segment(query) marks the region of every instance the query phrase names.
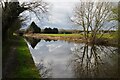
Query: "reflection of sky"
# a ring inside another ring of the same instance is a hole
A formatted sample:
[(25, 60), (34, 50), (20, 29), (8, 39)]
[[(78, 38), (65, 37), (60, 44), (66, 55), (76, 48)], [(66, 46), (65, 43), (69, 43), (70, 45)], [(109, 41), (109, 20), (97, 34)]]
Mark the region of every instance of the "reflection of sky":
[(52, 77), (71, 77), (72, 75), (71, 70), (67, 69), (66, 70), (67, 63), (69, 59), (71, 51), (70, 48), (71, 46), (72, 48), (73, 44), (69, 44), (67, 43), (61, 44), (61, 41), (54, 41), (56, 42), (52, 41), (50, 42), (46, 42), (42, 40), (41, 41), (41, 42), (37, 44), (38, 45), (34, 48), (36, 49), (34, 49), (29, 46), (30, 50), (32, 53), (33, 58), (35, 62), (35, 63), (39, 63), (39, 62), (42, 58), (45, 62), (45, 63), (49, 62), (47, 63), (52, 62), (53, 64), (52, 63), (53, 70), (53, 74), (54, 76)]
[[(36, 64), (41, 62), (42, 58), (44, 62), (44, 66), (48, 67), (48, 63), (52, 63), (52, 70), (53, 76), (51, 77), (60, 78), (64, 78), (68, 77), (66, 78), (74, 77), (74, 72), (72, 70), (71, 66), (68, 65), (73, 63), (71, 62), (72, 58), (74, 61), (74, 59), (81, 60), (76, 58), (78, 57), (75, 57), (75, 53), (76, 54), (80, 56), (84, 56), (83, 55), (84, 48), (81, 48), (86, 44), (67, 43), (69, 42), (60, 41), (56, 41), (46, 42), (43, 40), (41, 40), (34, 49), (29, 45), (28, 45), (30, 49), (30, 51), (34, 60)], [(116, 63), (116, 60), (113, 60), (113, 58), (111, 58), (112, 56), (116, 57), (112, 54), (114, 53), (111, 53), (110, 49), (113, 50), (114, 50), (114, 47), (110, 47), (100, 46), (104, 49), (99, 50), (101, 51), (97, 51), (99, 48), (101, 48), (96, 46), (97, 52), (96, 52), (97, 54), (105, 64), (104, 66), (105, 68), (105, 65), (109, 65), (109, 67), (112, 66), (114, 67), (114, 63)], [(91, 47), (89, 45), (88, 50), (88, 56), (89, 56), (93, 53), (89, 52), (91, 51)], [(93, 56), (91, 59), (93, 63), (95, 58), (95, 57)], [(87, 57), (84, 58), (84, 63), (86, 63), (86, 61), (85, 61)], [(105, 50), (106, 52), (106, 53), (104, 52)]]

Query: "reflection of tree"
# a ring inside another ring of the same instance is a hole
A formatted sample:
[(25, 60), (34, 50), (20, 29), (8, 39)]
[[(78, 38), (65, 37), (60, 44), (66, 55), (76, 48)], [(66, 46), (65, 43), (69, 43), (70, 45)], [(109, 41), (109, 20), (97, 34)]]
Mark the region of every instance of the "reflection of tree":
[(41, 39), (37, 39), (29, 37), (25, 37), (26, 40), (28, 41), (32, 48), (36, 48), (34, 47), (38, 44), (37, 43), (41, 41)]
[(48, 78), (52, 77), (52, 66), (51, 68), (52, 63), (47, 63), (47, 66), (43, 60), (42, 60), (37, 64), (36, 65), (39, 71), (42, 78)]
[(58, 40), (47, 39), (43, 39), (47, 42), (54, 41), (54, 42)]
[(74, 52), (74, 58), (72, 58), (72, 68), (75, 73), (76, 78), (77, 77), (84, 78), (86, 77), (91, 78), (102, 77), (100, 78), (107, 77), (117, 77), (117, 54), (114, 53), (116, 53), (115, 49), (116, 50), (115, 48), (102, 46), (95, 46), (97, 45), (88, 46), (86, 43), (85, 45), (79, 48), (74, 49), (73, 54)]
[(50, 43), (51, 39), (43, 39), (47, 42), (48, 40)]

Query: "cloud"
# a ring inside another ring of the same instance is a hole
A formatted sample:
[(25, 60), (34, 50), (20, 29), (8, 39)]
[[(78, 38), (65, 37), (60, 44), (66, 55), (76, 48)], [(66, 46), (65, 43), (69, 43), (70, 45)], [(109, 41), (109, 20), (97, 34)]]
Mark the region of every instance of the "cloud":
[(51, 28), (55, 27), (61, 29), (61, 28), (66, 29), (76, 28), (75, 29), (77, 28), (73, 26), (76, 26), (70, 21), (69, 16), (70, 18), (73, 14), (73, 9), (76, 2), (68, 2), (70, 1), (66, 2), (61, 2), (63, 1), (59, 2), (52, 2), (53, 6), (50, 12), (49, 21), (45, 21), (47, 20), (43, 21), (42, 25), (44, 28), (47, 27), (53, 27)]
[[(76, 1), (78, 0), (72, 1), (73, 0), (62, 1), (58, 2), (60, 1), (51, 0), (48, 2), (51, 2), (52, 6), (53, 4), (52, 8), (49, 13), (50, 15), (49, 16), (49, 20), (45, 19), (44, 19), (41, 21), (39, 21), (33, 14), (32, 17), (32, 21), (29, 21), (27, 24), (27, 26), (31, 24), (30, 23), (33, 21), (39, 26), (42, 28), (45, 28), (47, 25), (47, 27), (51, 27), (54, 28), (52, 27), (60, 28), (71, 29), (71, 28), (73, 25), (72, 21), (71, 23), (69, 18), (72, 14), (72, 10), (74, 7), (75, 1)], [(25, 13), (22, 15), (27, 15)], [(32, 14), (31, 12), (29, 15)]]
[[(69, 17), (72, 17), (73, 15), (73, 11), (75, 4), (80, 0), (44, 0), (51, 3), (49, 4), (52, 4), (52, 9), (51, 7), (49, 14), (51, 15), (46, 15), (43, 17), (47, 17), (50, 19), (44, 19), (41, 21), (40, 21), (35, 17), (36, 16), (31, 13), (32, 15), (32, 21), (30, 21), (28, 21), (26, 26), (29, 26), (31, 22), (34, 21), (40, 28), (50, 27), (53, 28), (55, 27), (61, 29), (83, 29), (77, 25), (76, 25), (70, 21)], [(26, 14), (22, 14), (24, 15), (28, 14), (27, 12)]]
[(80, 0), (45, 0), (43, 1), (52, 2), (58, 2), (56, 3), (63, 2), (78, 2)]

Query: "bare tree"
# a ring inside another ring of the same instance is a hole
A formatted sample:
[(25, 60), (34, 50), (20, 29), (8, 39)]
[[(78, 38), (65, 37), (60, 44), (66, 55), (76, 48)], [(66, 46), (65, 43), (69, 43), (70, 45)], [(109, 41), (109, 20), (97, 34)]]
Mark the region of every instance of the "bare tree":
[[(112, 16), (112, 10), (111, 12), (112, 6), (111, 4), (113, 3), (107, 2), (85, 2), (81, 1), (80, 3), (76, 5), (74, 10), (75, 14), (73, 18), (72, 17), (72, 21), (79, 25), (81, 25), (84, 31), (85, 41), (86, 39), (88, 43), (89, 39), (89, 31), (91, 31), (91, 36), (92, 36), (91, 38), (93, 39), (90, 39), (93, 43), (96, 38), (97, 34), (100, 30), (102, 28), (103, 28), (104, 23), (109, 20), (110, 16)], [(102, 34), (100, 37), (103, 36)]]
[(40, 1), (36, 0), (31, 2), (26, 2), (22, 3), (22, 5), (21, 6), (25, 8), (26, 8), (27, 11), (34, 13), (39, 20), (41, 20), (42, 16), (41, 15), (42, 13), (46, 14), (45, 13), (49, 12), (49, 7), (50, 7), (48, 3), (43, 1), (44, 0), (38, 0)]
[[(8, 29), (12, 28), (11, 25), (13, 25), (15, 21), (19, 18), (20, 20), (19, 16), (20, 17), (19, 15), (23, 12), (25, 11), (29, 11), (34, 13), (39, 20), (41, 19), (41, 14), (43, 13), (47, 13), (48, 11), (48, 7), (49, 9), (48, 3), (47, 3), (42, 0), (37, 1), (39, 0), (35, 0), (31, 2), (24, 2), (21, 4), (20, 5), (19, 1), (15, 0), (18, 2), (13, 2), (13, 0), (10, 1), (6, 0), (1, 0), (0, 3), (0, 4), (2, 8), (2, 30), (3, 40), (5, 35), (6, 37), (7, 35)], [(18, 27), (17, 29), (19, 29)]]
[[(43, 1), (44, 0), (35, 0), (31, 2), (32, 1), (28, 2), (24, 2), (21, 4), (19, 4), (19, 1), (16, 0), (16, 2), (14, 2), (11, 0), (12, 1), (5, 0), (1, 0), (0, 3), (1, 6), (3, 11), (5, 11), (9, 6), (9, 4), (14, 3), (18, 3), (20, 7), (22, 8), (20, 9), (18, 9), (20, 13), (21, 13), (26, 10), (30, 12), (33, 12), (40, 21), (40, 16), (38, 16), (42, 13), (47, 13), (48, 12), (49, 4), (48, 3)], [(9, 7), (9, 9), (10, 9), (10, 8)]]

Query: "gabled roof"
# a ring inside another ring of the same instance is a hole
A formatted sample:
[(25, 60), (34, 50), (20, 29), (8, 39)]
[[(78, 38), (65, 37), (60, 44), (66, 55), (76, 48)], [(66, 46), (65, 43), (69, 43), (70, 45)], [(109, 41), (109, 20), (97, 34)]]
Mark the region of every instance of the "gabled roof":
[(35, 23), (34, 21), (30, 24), (29, 28), (39, 28)]

